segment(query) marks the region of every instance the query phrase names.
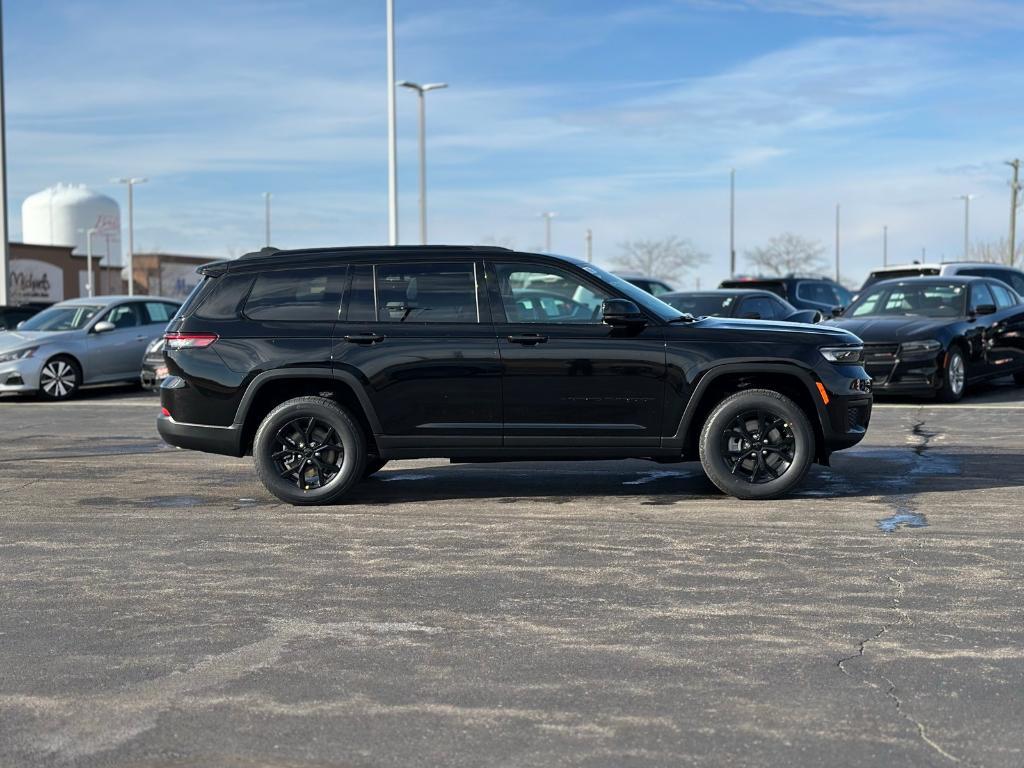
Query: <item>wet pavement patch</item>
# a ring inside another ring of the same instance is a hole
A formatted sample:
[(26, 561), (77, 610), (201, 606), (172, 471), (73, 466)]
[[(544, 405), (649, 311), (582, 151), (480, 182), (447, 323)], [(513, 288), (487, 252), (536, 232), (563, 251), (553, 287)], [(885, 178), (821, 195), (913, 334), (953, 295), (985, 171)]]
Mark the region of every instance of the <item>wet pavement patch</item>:
[(880, 531), (887, 533), (891, 533), (902, 527), (911, 528), (920, 528), (929, 526), (925, 514), (911, 513), (899, 513), (880, 520), (876, 523)]

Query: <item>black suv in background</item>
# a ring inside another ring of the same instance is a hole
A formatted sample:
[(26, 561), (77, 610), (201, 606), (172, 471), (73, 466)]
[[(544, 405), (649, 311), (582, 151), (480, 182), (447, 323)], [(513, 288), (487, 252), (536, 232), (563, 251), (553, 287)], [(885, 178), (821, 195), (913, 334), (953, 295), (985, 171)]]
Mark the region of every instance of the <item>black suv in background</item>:
[(709, 478), (722, 490), (740, 498), (773, 498), (799, 484), (813, 461), (827, 462), (831, 452), (855, 445), (865, 434), (871, 410), (870, 380), (861, 365), (862, 344), (844, 329), (686, 316), (624, 280), (582, 261), (492, 247), (422, 246), (265, 251), (199, 268), (205, 278), (167, 328), (165, 354), (169, 374), (161, 386), (160, 434), (172, 445), (237, 456), (252, 452), (258, 474), (270, 493), (292, 504), (329, 504), (390, 459), (440, 457), (461, 461), (647, 458), (661, 463), (700, 459)]
[(822, 277), (789, 275), (785, 277), (762, 277), (738, 278), (722, 281), (718, 288), (739, 289), (753, 289), (766, 290), (774, 293), (798, 309), (820, 311), (824, 317), (828, 317), (834, 314), (834, 310), (841, 309), (852, 301), (852, 293), (834, 280)]

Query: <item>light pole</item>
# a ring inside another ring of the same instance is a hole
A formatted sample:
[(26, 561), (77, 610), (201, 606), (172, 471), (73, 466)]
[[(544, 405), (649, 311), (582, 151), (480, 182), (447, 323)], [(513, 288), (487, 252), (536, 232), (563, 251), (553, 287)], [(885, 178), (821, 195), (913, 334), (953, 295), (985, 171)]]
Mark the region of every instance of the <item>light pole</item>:
[(0, 3), (0, 305), (9, 304), (9, 247), (7, 202), (5, 100), (3, 66), (3, 44), (2, 3)]
[(840, 277), (840, 204), (836, 203), (835, 226), (835, 280), (837, 283), (841, 282)]
[(541, 213), (540, 216), (545, 219), (545, 253), (551, 253), (551, 221), (558, 213), (547, 211)]
[(420, 220), (420, 234), (421, 244), (427, 244), (426, 193), (426, 159), (425, 136), (425, 94), (430, 91), (448, 88), (448, 83), (438, 83), (420, 84), (404, 80), (397, 83), (398, 86), (409, 88), (417, 92), (419, 99), (419, 194)]
[(87, 236), (87, 281), (86, 285), (87, 295), (91, 299), (94, 295), (93, 257), (93, 235), (100, 231), (95, 227), (77, 231), (84, 232)]
[(128, 248), (127, 259), (128, 281), (128, 296), (134, 295), (134, 266), (133, 262), (134, 252), (134, 233), (133, 210), (133, 189), (136, 184), (145, 183), (148, 179), (141, 177), (120, 177), (111, 180), (115, 183), (127, 184), (128, 218)]
[(390, 245), (397, 245), (399, 237), (398, 218), (396, 106), (395, 81), (395, 39), (394, 16), (394, 0), (386, 0), (386, 23), (387, 89), (388, 153), (388, 236)]
[(1018, 196), (1022, 188), (1019, 179), (1019, 175), (1021, 162), (1019, 158), (1005, 163), (1013, 169), (1013, 177), (1011, 183), (1011, 203), (1009, 237), (1009, 266), (1014, 266), (1016, 254), (1016, 228), (1018, 201)]
[(264, 192), (263, 194), (265, 202), (265, 243), (266, 247), (270, 247), (271, 241), (271, 192)]
[(731, 169), (730, 174), (730, 274), (730, 278), (735, 277), (735, 263), (736, 259), (735, 242), (735, 169)]
[(965, 261), (968, 260), (969, 250), (969, 238), (970, 216), (970, 201), (978, 196), (970, 193), (956, 198), (964, 201), (965, 207), (964, 230), (964, 242), (963, 257)]
[(586, 253), (587, 262), (590, 263), (592, 262), (592, 248), (593, 240), (592, 231), (589, 227), (586, 231), (585, 239)]
[(888, 266), (888, 236), (887, 238), (888, 228), (886, 224), (883, 228), (883, 266), (886, 267)]

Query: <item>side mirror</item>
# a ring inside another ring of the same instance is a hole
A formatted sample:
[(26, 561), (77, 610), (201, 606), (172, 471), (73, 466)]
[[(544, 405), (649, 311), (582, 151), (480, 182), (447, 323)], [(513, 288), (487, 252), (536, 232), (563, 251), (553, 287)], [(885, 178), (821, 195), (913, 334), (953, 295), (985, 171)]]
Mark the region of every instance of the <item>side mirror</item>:
[(834, 318), (838, 318), (843, 314), (845, 307), (839, 306), (834, 306), (831, 311), (831, 316)]
[(21, 329), (23, 325), (24, 325), (26, 321), (23, 320), (23, 321), (18, 322), (16, 326), (16, 329)]
[(977, 306), (974, 310), (974, 315), (987, 315), (994, 314), (997, 310), (996, 305), (992, 304), (984, 304)]
[(821, 322), (823, 318), (822, 314), (816, 310), (799, 310), (786, 317), (786, 322), (813, 324)]
[(96, 323), (92, 328), (92, 332), (99, 334), (109, 332), (115, 330), (116, 326), (112, 322), (103, 320)]
[(635, 303), (625, 299), (606, 299), (602, 305), (602, 321), (609, 326), (620, 327), (642, 325), (646, 324), (646, 320)]

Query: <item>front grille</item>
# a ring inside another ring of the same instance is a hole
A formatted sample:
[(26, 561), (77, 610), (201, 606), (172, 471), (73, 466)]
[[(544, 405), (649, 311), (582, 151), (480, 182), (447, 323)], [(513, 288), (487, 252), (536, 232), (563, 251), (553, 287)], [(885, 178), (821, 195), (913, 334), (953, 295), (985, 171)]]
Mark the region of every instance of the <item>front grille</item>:
[(898, 352), (899, 344), (864, 344), (864, 358), (865, 364), (891, 364), (894, 360)]

